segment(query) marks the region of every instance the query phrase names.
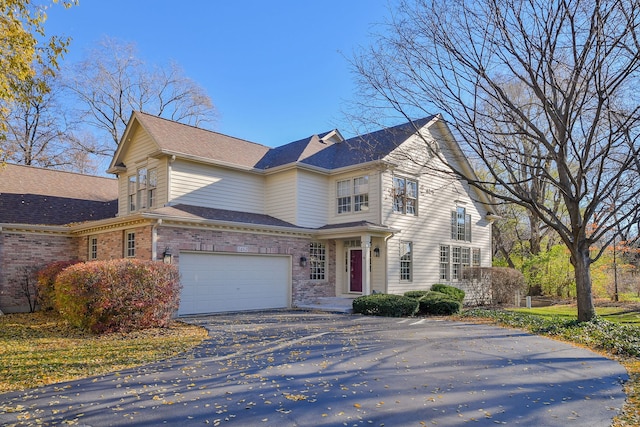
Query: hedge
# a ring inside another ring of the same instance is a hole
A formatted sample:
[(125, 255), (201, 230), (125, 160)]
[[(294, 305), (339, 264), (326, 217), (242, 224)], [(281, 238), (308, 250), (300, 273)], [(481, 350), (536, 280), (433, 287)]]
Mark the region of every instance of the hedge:
[(452, 299), (456, 301), (463, 302), (466, 293), (462, 290), (453, 286), (448, 285), (444, 284), (434, 284), (431, 288), (432, 291), (443, 293), (449, 295)]
[(62, 316), (73, 325), (95, 333), (122, 332), (153, 327), (165, 327), (179, 307), (180, 286), (178, 270), (176, 266), (158, 262), (129, 259), (119, 259), (107, 261), (97, 261), (74, 265), (67, 268), (58, 275), (55, 284), (55, 306)]
[(354, 313), (359, 313), (367, 315), (372, 315), (392, 317), (414, 316), (417, 312), (419, 307), (419, 300), (401, 295), (387, 294), (374, 294), (372, 295), (367, 295), (356, 298), (353, 302), (353, 307)]
[(55, 307), (55, 281), (59, 273), (70, 266), (81, 262), (77, 260), (71, 261), (59, 261), (50, 263), (46, 265), (37, 272), (37, 286), (38, 304), (41, 310), (53, 310)]
[(412, 290), (404, 293), (404, 296), (411, 298), (418, 299), (422, 298), (424, 296), (430, 291), (427, 290)]
[(419, 300), (419, 311), (421, 314), (438, 315), (452, 315), (460, 312), (462, 308), (462, 302), (452, 299), (451, 295), (440, 292), (432, 291)]

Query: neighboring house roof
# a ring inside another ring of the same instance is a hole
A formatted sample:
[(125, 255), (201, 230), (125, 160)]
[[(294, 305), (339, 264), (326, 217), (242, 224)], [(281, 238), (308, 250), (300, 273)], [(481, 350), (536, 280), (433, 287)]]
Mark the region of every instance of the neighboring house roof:
[(115, 217), (117, 210), (118, 185), (116, 179), (86, 175), (50, 169), (44, 169), (21, 165), (5, 164), (0, 167), (0, 223), (59, 225)]

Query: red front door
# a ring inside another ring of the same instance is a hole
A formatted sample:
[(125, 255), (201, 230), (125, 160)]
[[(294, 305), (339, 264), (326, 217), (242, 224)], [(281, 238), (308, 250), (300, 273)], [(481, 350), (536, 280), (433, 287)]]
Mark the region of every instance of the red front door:
[(362, 250), (350, 250), (350, 273), (349, 292), (362, 292)]

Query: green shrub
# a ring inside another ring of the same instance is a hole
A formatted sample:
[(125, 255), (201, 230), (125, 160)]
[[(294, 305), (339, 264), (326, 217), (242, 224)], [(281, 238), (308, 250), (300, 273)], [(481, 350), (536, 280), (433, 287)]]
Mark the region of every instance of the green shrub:
[(435, 291), (431, 291), (419, 300), (419, 311), (421, 314), (438, 315), (452, 315), (460, 312), (462, 307), (462, 302), (452, 299), (451, 295)]
[(36, 284), (37, 288), (38, 304), (41, 310), (53, 310), (55, 306), (55, 291), (54, 286), (56, 278), (61, 271), (72, 265), (79, 263), (81, 261), (75, 260), (71, 261), (60, 261), (49, 263), (39, 270), (36, 275), (37, 280)]
[(419, 299), (426, 295), (429, 291), (425, 290), (412, 290), (404, 293), (404, 297), (405, 296), (410, 298)]
[(435, 284), (431, 286), (431, 290), (449, 295), (452, 299), (456, 301), (463, 302), (466, 293), (462, 290), (453, 286), (442, 284)]
[(355, 313), (359, 313), (367, 315), (372, 315), (392, 317), (412, 316), (418, 311), (419, 303), (417, 299), (407, 297), (402, 295), (384, 294), (374, 294), (372, 295), (367, 295), (356, 298), (353, 302), (353, 309)]
[(56, 308), (65, 319), (74, 325), (94, 333), (123, 332), (145, 328), (166, 326), (179, 306), (180, 283), (178, 270), (175, 266), (157, 262), (126, 259), (105, 261), (96, 261), (72, 266), (59, 273), (55, 283), (55, 296)]

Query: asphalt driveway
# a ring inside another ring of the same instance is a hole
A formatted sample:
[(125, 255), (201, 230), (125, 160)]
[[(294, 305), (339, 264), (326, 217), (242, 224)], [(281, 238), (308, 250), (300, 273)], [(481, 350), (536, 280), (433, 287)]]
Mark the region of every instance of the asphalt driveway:
[(65, 423), (89, 426), (227, 425), (232, 426), (476, 426), (514, 425), (535, 426), (608, 426), (625, 401), (622, 384), (628, 377), (622, 365), (584, 349), (514, 330), (476, 324), (429, 319), (404, 319), (321, 313), (283, 311), (194, 317), (184, 320), (207, 327), (212, 337), (195, 350), (176, 358), (128, 371), (21, 392), (0, 395), (0, 425), (51, 425)]

